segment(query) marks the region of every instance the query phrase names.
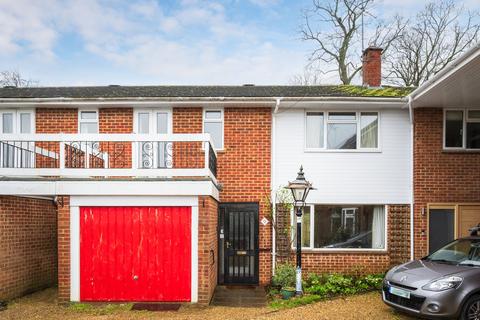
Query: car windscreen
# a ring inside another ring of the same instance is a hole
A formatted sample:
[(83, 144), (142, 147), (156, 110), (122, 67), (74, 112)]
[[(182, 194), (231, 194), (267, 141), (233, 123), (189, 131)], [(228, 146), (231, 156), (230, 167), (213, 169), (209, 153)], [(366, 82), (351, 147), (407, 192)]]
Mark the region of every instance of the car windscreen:
[(454, 264), (458, 264), (474, 266), (480, 266), (480, 239), (460, 239), (450, 243), (442, 248), (434, 252), (425, 258), (425, 260), (444, 263)]

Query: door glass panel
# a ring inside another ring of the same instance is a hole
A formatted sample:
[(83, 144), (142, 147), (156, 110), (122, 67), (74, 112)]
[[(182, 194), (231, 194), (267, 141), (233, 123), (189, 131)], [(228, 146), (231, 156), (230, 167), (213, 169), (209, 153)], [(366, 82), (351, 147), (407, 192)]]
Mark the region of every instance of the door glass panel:
[(160, 134), (167, 134), (168, 132), (168, 113), (163, 113), (157, 113), (157, 133)]
[(448, 243), (454, 240), (454, 231), (455, 223), (454, 218), (455, 218), (453, 209), (429, 209), (429, 252), (431, 253), (439, 249)]
[(97, 124), (95, 123), (81, 123), (80, 126), (80, 133), (87, 134), (93, 134), (98, 133), (97, 128)]
[(13, 133), (13, 113), (4, 113), (2, 117), (3, 133), (7, 134), (12, 133)]
[(20, 113), (20, 133), (32, 133), (31, 126), (31, 114), (29, 113)]
[(138, 116), (138, 133), (141, 134), (149, 134), (149, 113), (139, 113)]
[(446, 111), (445, 132), (445, 146), (448, 147), (459, 147), (459, 148), (463, 146), (462, 136), (463, 126), (463, 111)]
[(210, 134), (214, 145), (216, 149), (221, 149), (224, 147), (223, 146), (222, 122), (205, 122), (204, 125), (204, 132)]

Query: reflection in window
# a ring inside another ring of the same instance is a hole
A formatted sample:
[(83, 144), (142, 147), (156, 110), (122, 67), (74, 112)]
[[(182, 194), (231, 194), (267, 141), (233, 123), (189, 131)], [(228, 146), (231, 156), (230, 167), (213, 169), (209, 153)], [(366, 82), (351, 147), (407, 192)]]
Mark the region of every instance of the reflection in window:
[(328, 149), (356, 149), (357, 131), (357, 125), (348, 123), (329, 123), (327, 129), (327, 143)]

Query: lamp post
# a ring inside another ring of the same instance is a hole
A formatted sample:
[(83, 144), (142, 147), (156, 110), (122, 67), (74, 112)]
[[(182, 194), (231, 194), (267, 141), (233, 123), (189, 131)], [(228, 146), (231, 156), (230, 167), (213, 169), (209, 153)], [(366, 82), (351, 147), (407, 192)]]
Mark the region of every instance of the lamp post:
[(298, 296), (303, 294), (302, 285), (301, 258), (301, 249), (302, 245), (301, 240), (301, 226), (303, 209), (308, 194), (310, 190), (313, 190), (312, 184), (305, 179), (303, 170), (303, 166), (301, 166), (296, 179), (288, 184), (287, 188), (291, 190), (293, 196), (294, 202), (294, 208), (296, 208), (296, 275), (296, 295)]

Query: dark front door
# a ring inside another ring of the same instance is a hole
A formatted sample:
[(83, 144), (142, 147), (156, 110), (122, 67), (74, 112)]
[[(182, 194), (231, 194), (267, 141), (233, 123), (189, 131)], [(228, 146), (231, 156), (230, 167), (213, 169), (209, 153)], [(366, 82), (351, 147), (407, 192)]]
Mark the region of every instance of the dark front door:
[(258, 284), (258, 263), (259, 259), (258, 240), (258, 219), (259, 209), (257, 203), (221, 203), (219, 209), (219, 282), (222, 284)]
[(455, 213), (454, 209), (429, 209), (429, 254), (439, 249), (450, 242), (454, 240), (455, 236)]

